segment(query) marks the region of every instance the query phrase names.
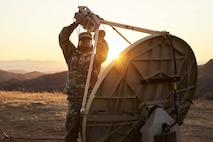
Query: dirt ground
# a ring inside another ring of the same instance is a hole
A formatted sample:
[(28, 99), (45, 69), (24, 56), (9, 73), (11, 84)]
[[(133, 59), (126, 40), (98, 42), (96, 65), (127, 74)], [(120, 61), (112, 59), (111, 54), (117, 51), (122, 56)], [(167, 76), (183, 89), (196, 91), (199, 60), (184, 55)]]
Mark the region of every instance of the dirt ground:
[[(59, 93), (46, 93), (48, 92), (40, 93), (32, 93), (14, 92), (10, 92), (0, 91), (0, 126), (1, 130), (0, 137), (4, 137), (3, 131), (9, 136), (14, 138), (10, 139), (0, 139), (0, 142), (63, 142), (64, 131), (64, 126), (67, 106), (66, 95)], [(199, 100), (195, 101), (185, 119), (184, 123), (181, 127), (181, 136), (182, 142), (210, 142), (213, 138), (213, 101), (207, 100)]]

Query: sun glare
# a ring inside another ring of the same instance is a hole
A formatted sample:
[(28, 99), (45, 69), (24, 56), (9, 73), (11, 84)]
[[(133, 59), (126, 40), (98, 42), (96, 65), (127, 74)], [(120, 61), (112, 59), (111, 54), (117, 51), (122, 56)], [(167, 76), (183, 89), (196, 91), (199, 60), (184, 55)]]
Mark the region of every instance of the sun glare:
[[(108, 54), (107, 61), (111, 61), (117, 58), (122, 51), (126, 48), (127, 48), (128, 44), (124, 41), (123, 40), (119, 35), (113, 33), (112, 36), (111, 36), (106, 39), (108, 43), (109, 49)], [(110, 32), (109, 35), (111, 34)]]
[(107, 60), (103, 63), (103, 67), (104, 66), (110, 65), (108, 64), (110, 63), (119, 56), (119, 54), (124, 50), (121, 48), (110, 48), (108, 53)]
[(119, 52), (111, 51), (113, 52), (109, 52), (108, 55), (107, 60), (110, 61), (111, 61), (118, 57), (118, 56), (120, 52)]

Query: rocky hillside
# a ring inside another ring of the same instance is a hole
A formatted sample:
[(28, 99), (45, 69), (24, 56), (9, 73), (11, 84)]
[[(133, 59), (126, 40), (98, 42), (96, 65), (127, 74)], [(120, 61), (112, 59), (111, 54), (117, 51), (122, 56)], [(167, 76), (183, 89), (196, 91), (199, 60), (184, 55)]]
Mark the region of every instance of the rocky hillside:
[(197, 88), (197, 92), (196, 97), (201, 97), (211, 99), (213, 99), (213, 59), (209, 60), (206, 64), (198, 66), (198, 77)]

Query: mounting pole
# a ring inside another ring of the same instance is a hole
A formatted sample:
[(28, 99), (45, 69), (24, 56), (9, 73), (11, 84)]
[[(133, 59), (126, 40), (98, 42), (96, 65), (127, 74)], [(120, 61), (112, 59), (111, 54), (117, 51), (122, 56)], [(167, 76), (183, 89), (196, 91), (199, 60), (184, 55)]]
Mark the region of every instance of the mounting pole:
[(95, 56), (95, 52), (97, 44), (99, 33), (99, 29), (97, 29), (95, 33), (95, 43), (93, 48), (91, 57), (90, 61), (89, 68), (87, 76), (86, 84), (85, 86), (84, 95), (83, 97), (81, 111), (80, 109), (81, 114), (84, 114), (86, 106), (87, 99), (88, 95), (89, 86), (91, 78), (91, 77), (93, 66)]

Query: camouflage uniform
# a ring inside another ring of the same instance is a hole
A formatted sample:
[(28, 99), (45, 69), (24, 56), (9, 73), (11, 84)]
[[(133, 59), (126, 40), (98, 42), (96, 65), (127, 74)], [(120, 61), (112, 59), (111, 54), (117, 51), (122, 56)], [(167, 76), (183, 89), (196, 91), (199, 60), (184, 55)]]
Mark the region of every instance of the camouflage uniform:
[[(68, 96), (67, 100), (69, 101), (68, 106), (66, 121), (65, 125), (66, 129), (65, 142), (76, 142), (81, 122), (80, 119), (80, 110), (84, 93), (84, 90), (86, 82), (88, 70), (90, 62), (91, 55), (91, 51), (83, 53), (80, 52), (74, 45), (69, 39), (70, 36), (73, 31), (78, 25), (79, 24), (74, 22), (74, 23), (68, 26), (63, 28), (59, 35), (59, 43), (64, 55), (68, 68), (67, 80), (66, 85), (64, 91)], [(98, 75), (100, 71), (101, 65), (106, 59), (108, 51), (108, 47), (107, 42), (103, 39), (104, 40), (99, 41), (96, 48), (96, 52), (94, 60), (93, 68), (88, 92), (91, 92), (91, 90), (96, 82), (98, 78)]]

